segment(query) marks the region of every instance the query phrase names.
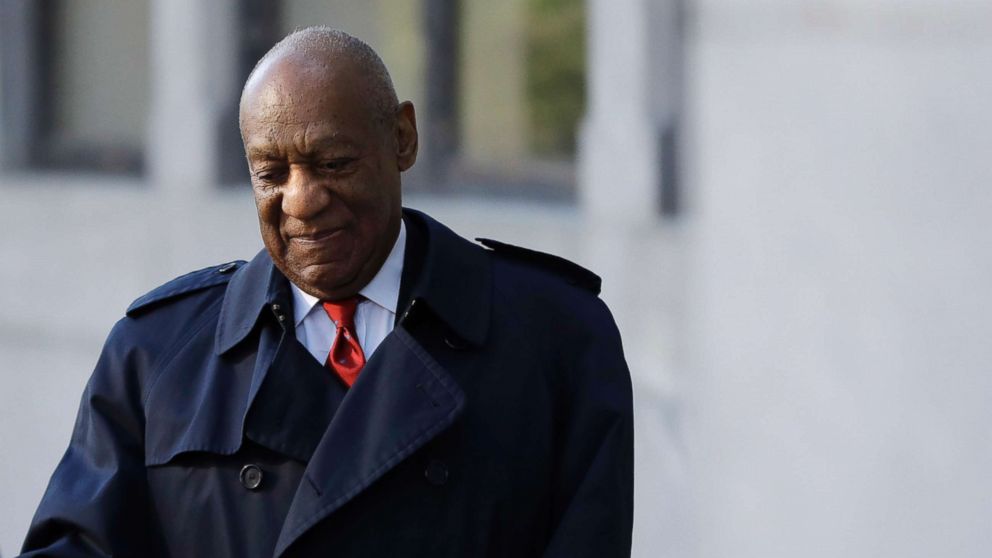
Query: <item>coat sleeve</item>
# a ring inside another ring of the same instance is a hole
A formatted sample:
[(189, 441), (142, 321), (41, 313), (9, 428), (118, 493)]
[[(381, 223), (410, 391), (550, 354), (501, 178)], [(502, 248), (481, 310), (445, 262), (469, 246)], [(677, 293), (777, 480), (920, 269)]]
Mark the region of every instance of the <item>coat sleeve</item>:
[(97, 365), (84, 391), (69, 446), (57, 467), (30, 526), (22, 551), (26, 557), (154, 556), (148, 547), (153, 535), (148, 527), (149, 504), (143, 454), (143, 416), (139, 380), (141, 357), (125, 347), (127, 335), (121, 321), (111, 332)]
[(631, 379), (616, 326), (605, 304), (597, 299), (592, 320), (579, 320), (581, 330), (578, 342), (566, 357), (567, 399), (559, 430), (562, 434), (553, 500), (554, 516), (557, 521), (545, 554), (546, 558), (596, 557), (601, 558), (630, 557), (633, 514), (633, 424)]

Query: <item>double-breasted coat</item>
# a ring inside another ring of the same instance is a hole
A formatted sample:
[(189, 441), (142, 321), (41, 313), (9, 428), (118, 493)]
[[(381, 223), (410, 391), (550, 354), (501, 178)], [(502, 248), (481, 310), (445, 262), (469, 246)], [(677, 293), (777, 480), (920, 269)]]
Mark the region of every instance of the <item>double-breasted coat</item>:
[(484, 240), (487, 249), (467, 241), (422, 213), (405, 209), (408, 238), (397, 323), (348, 390), (295, 340), (289, 285), (264, 251), (252, 260), (205, 269), (180, 277), (136, 300), (112, 330), (82, 398), (70, 444), (52, 478), (25, 540), (24, 556), (251, 557), (259, 556), (608, 557), (629, 556), (633, 505), (631, 385), (618, 331), (608, 310), (598, 297), (599, 278), (574, 264), (552, 256)]

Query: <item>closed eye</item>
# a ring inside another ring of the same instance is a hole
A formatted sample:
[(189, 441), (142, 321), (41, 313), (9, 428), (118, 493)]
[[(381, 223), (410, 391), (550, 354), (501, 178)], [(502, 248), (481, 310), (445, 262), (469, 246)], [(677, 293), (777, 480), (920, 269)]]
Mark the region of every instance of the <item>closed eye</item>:
[(270, 183), (268, 184), (279, 182), (284, 178), (285, 171), (280, 169), (263, 169), (253, 173), (255, 179), (262, 183)]
[(351, 158), (338, 158), (321, 162), (319, 166), (323, 170), (335, 172), (347, 169), (354, 160)]

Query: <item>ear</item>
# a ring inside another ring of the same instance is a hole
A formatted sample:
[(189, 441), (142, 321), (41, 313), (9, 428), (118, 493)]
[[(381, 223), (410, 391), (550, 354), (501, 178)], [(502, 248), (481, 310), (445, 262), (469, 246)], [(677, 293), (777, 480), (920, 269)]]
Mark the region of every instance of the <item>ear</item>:
[(414, 165), (417, 156), (419, 139), (417, 130), (415, 109), (411, 101), (404, 101), (397, 107), (395, 132), (396, 136), (397, 164), (400, 172), (406, 171)]

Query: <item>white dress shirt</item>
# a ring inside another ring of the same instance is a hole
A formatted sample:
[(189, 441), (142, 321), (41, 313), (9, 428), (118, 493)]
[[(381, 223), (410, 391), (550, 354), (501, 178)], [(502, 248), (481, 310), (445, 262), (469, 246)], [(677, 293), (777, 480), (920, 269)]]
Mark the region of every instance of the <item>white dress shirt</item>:
[[(370, 358), (377, 347), (393, 329), (397, 308), (404, 259), (406, 240), (405, 224), (401, 221), (400, 230), (392, 250), (376, 275), (359, 293), (364, 299), (358, 304), (355, 315), (355, 329), (366, 360)], [(303, 291), (296, 285), (291, 283), (292, 288), (296, 338), (320, 363), (325, 364), (336, 334), (336, 325), (329, 317), (317, 298)]]

